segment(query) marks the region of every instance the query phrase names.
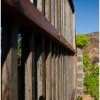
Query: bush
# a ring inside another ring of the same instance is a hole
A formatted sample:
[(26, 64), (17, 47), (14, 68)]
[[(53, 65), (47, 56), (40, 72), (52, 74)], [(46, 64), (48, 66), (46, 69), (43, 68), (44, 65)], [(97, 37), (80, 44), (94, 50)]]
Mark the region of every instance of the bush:
[(76, 46), (80, 48), (83, 48), (84, 47), (89, 43), (90, 39), (89, 37), (83, 34), (81, 35), (78, 34), (76, 37)]
[(92, 64), (90, 60), (89, 56), (87, 52), (84, 52), (83, 54), (83, 58), (84, 70), (88, 75), (92, 69)]
[(95, 64), (92, 64), (89, 57), (88, 53), (83, 53), (83, 58), (84, 70), (85, 74), (84, 81), (84, 85), (87, 87), (85, 91), (84, 92), (88, 94), (89, 94), (95, 98), (95, 100), (99, 100), (99, 66)]
[(79, 96), (78, 95), (77, 100), (82, 100), (82, 98), (83, 97)]

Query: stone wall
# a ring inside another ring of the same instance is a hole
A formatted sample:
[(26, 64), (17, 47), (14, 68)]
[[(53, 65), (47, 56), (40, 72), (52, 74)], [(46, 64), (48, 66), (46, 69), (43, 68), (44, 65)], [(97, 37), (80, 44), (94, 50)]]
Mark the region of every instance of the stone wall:
[(77, 91), (76, 95), (77, 97), (82, 95), (83, 93), (83, 55), (82, 51), (78, 48), (77, 49)]

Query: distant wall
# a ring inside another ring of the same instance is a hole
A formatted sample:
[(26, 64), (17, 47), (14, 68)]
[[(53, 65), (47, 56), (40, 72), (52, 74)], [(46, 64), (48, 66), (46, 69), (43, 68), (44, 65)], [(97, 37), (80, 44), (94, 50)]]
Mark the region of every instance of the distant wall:
[(82, 51), (78, 48), (77, 49), (77, 92), (76, 93), (77, 97), (82, 95), (83, 93), (83, 55)]

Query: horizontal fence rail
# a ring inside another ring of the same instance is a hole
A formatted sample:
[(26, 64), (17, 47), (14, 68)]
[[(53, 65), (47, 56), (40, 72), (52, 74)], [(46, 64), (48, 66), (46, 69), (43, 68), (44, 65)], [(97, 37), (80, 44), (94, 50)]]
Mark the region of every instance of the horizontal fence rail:
[[(30, 2), (29, 0), (18, 0), (20, 1), (14, 0), (2, 0), (1, 2), (2, 12), (1, 10), (2, 20), (1, 26), (2, 28), (1, 37), (2, 45), (1, 43), (2, 50), (1, 59), (2, 59), (1, 63), (2, 67), (2, 100), (74, 100), (76, 87), (75, 86), (75, 71), (76, 67), (75, 56), (76, 50), (75, 52), (74, 35), (74, 29), (73, 20), (67, 24), (64, 19), (68, 16), (65, 12), (67, 11), (65, 3), (71, 4), (70, 5), (68, 9), (72, 9), (68, 13), (73, 16), (74, 12), (74, 8), (73, 1), (68, 0), (64, 0), (57, 2), (57, 0), (34, 0)], [(18, 54), (19, 46), (20, 45), (21, 45), (20, 58)], [(69, 29), (70, 29), (69, 34), (66, 33), (69, 26)], [(20, 44), (18, 44), (19, 39), (21, 41)], [(17, 38), (20, 34), (21, 38)], [(62, 11), (59, 14), (58, 11)], [(60, 22), (57, 21), (60, 19)], [(53, 12), (56, 11), (55, 13)], [(60, 15), (62, 14), (63, 16)], [(70, 38), (69, 40), (67, 39)]]

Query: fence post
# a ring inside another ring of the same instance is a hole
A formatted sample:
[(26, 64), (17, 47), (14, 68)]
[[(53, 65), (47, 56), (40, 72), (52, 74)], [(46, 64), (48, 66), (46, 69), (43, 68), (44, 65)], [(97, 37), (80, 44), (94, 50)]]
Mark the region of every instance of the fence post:
[(60, 24), (61, 16), (60, 12), (61, 14), (60, 8), (61, 10), (61, 5), (60, 1), (62, 0), (57, 0), (57, 28), (59, 32), (59, 36), (61, 32), (60, 26), (61, 28)]
[(46, 93), (45, 86), (46, 85), (45, 78), (45, 73), (46, 75), (45, 68), (45, 39), (42, 37), (41, 39), (38, 35), (36, 38), (36, 58), (35, 56), (36, 60), (37, 74), (37, 100), (44, 100), (45, 98)]
[(52, 82), (51, 75), (51, 71), (52, 73), (51, 68), (51, 58), (52, 54), (51, 53), (52, 48), (51, 45), (52, 47), (51, 42), (50, 40), (48, 45), (48, 42), (46, 40), (46, 48), (45, 46), (46, 50), (46, 100), (51, 100), (51, 95), (52, 97), (51, 92), (51, 80)]
[(55, 60), (55, 56), (56, 58), (55, 51), (55, 45), (56, 44), (52, 43), (52, 88), (51, 86), (52, 90), (52, 100), (55, 100), (55, 65), (56, 67)]
[[(7, 100), (5, 99), (9, 100), (7, 99), (12, 100), (18, 100), (18, 68), (17, 64), (18, 66), (17, 51), (17, 45), (18, 29), (17, 24), (15, 23), (9, 25), (9, 23), (6, 23), (7, 26), (5, 27), (4, 25), (3, 29), (4, 28), (5, 33), (1, 33), (4, 34), (4, 38), (8, 39), (6, 41), (5, 39), (5, 44), (2, 45), (7, 49), (1, 51), (4, 51), (5, 59), (3, 63), (2, 61), (2, 100)], [(7, 36), (8, 33), (8, 38)], [(7, 50), (8, 48), (8, 52)]]
[(54, 27), (55, 19), (54, 21), (55, 17), (54, 15), (56, 14), (54, 14), (55, 12), (55, 5), (54, 7), (55, 3), (54, 0), (51, 0), (51, 23)]
[(55, 49), (56, 53), (55, 63), (56, 63), (55, 67), (55, 71), (56, 75), (55, 74), (56, 77), (55, 79), (56, 83), (55, 81), (55, 86), (56, 90), (55, 88), (56, 92), (56, 95), (55, 93), (56, 99), (57, 100), (58, 100), (58, 86), (59, 84), (58, 79), (59, 67), (59, 63), (58, 65), (59, 61), (59, 57), (58, 50), (58, 45), (56, 43), (56, 49), (55, 47), (56, 51)]
[(48, 20), (49, 21), (51, 20), (50, 16), (51, 18), (51, 9), (50, 11), (51, 4), (50, 0), (45, 0), (45, 16)]
[(22, 76), (24, 77), (22, 77), (23, 83), (22, 80), (20, 84), (23, 85), (21, 84), (25, 85), (21, 87), (22, 89), (21, 90), (23, 95), (19, 95), (22, 96), (19, 98), (24, 99), (25, 97), (25, 100), (32, 100), (32, 98), (36, 98), (33, 96), (35, 95), (34, 93), (34, 89), (33, 85), (35, 84), (32, 85), (33, 82), (34, 84), (34, 69), (35, 71), (34, 60), (34, 51), (35, 53), (34, 48), (34, 36), (30, 28), (30, 30), (28, 29), (24, 29), (26, 30), (22, 30), (22, 65), (21, 65), (23, 74), (23, 76), (21, 72), (21, 76), (19, 78)]
[(59, 71), (58, 76), (59, 74), (58, 78), (59, 76), (59, 96), (58, 94), (59, 100), (61, 100), (61, 49), (59, 45)]

